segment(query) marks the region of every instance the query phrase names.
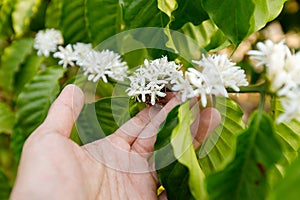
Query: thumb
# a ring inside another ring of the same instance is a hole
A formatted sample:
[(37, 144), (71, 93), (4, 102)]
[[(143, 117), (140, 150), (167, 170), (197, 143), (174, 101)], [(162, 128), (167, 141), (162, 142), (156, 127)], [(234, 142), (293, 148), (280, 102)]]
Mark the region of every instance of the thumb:
[(80, 88), (74, 85), (67, 85), (62, 91), (61, 93), (53, 103), (50, 108), (47, 116), (45, 120), (39, 129), (39, 132), (56, 133), (60, 134), (64, 136), (69, 137), (73, 126), (81, 111), (84, 104), (84, 97), (83, 93)]

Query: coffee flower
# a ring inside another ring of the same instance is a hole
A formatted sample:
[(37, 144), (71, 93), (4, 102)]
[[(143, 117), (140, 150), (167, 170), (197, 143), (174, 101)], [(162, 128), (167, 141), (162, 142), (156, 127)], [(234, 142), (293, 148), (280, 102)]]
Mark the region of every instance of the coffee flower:
[(51, 29), (45, 29), (47, 30), (42, 30), (37, 33), (34, 40), (34, 47), (37, 51), (37, 54), (40, 56), (45, 55), (43, 56), (49, 57), (50, 53), (52, 52), (56, 52), (57, 48), (57, 46), (63, 44), (63, 38), (61, 33), (59, 30)]
[(78, 66), (82, 66), (86, 59), (88, 54), (92, 52), (93, 51), (92, 44), (88, 43), (89, 44), (81, 43), (77, 43), (73, 45), (74, 52), (74, 56), (76, 61), (76, 63)]
[(58, 47), (58, 50), (60, 51), (55, 52), (53, 55), (54, 58), (58, 58), (61, 60), (57, 63), (63, 66), (63, 68), (65, 68), (69, 65), (72, 66), (76, 65), (74, 63), (75, 60), (76, 62), (76, 58), (73, 50), (72, 45), (68, 44), (65, 48), (61, 46)]
[(127, 71), (128, 67), (126, 63), (121, 60), (121, 56), (119, 54), (109, 50), (104, 50), (100, 52), (95, 50), (88, 50), (89, 52), (84, 59), (79, 59), (79, 63), (85, 73), (83, 74), (88, 76), (88, 80), (95, 82), (97, 82), (100, 78), (106, 83), (108, 82), (107, 77), (109, 77), (118, 81), (123, 81), (124, 79), (127, 75)]
[[(272, 92), (276, 92), (284, 83), (281, 81), (283, 78), (283, 74), (281, 74), (284, 70), (286, 59), (291, 56), (291, 53), (289, 49), (284, 43), (284, 41), (278, 42), (280, 43), (275, 43), (270, 40), (266, 40), (263, 44), (263, 42), (258, 42), (257, 45), (257, 50), (251, 50), (247, 53), (250, 57), (250, 59), (254, 60), (256, 63), (255, 67), (261, 66), (265, 66), (266, 68), (266, 73), (267, 77), (270, 81), (272, 83), (270, 88)], [(282, 76), (280, 79), (278, 76)]]
[(148, 59), (144, 60), (144, 65), (140, 66), (132, 75), (128, 77), (130, 81), (130, 86), (127, 90), (129, 96), (135, 97), (140, 101), (147, 102), (147, 95), (150, 99), (150, 102), (153, 106), (159, 97), (165, 97), (166, 95), (165, 91), (170, 85), (172, 80), (174, 80), (182, 76), (182, 72), (178, 70), (182, 67), (181, 66), (172, 61), (168, 61), (166, 56), (152, 61), (146, 60)]
[(260, 42), (257, 45), (258, 50), (252, 50), (247, 53), (250, 55), (250, 59), (253, 59), (260, 64), (264, 65), (266, 69), (266, 74), (270, 84), (270, 91), (277, 95), (284, 110), (282, 114), (278, 116), (277, 121), (279, 123), (283, 122), (287, 122), (294, 118), (300, 119), (299, 99), (300, 101), (300, 81), (298, 76), (300, 72), (300, 53), (292, 54), (288, 47), (283, 42), (275, 43), (267, 39), (264, 43)]

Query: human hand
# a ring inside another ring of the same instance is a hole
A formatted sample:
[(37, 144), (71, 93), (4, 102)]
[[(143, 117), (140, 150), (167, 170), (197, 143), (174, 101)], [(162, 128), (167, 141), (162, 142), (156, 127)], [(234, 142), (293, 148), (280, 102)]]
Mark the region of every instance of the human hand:
[[(24, 199), (65, 199), (157, 199), (157, 189), (159, 184), (151, 158), (154, 150), (155, 134), (169, 111), (181, 101), (174, 97), (161, 109), (154, 107), (150, 107), (143, 110), (125, 124), (113, 134), (105, 138), (83, 146), (79, 146), (71, 140), (69, 138), (74, 122), (77, 118), (84, 104), (84, 96), (80, 89), (73, 85), (69, 85), (62, 92), (50, 108), (48, 115), (44, 122), (33, 132), (24, 145), (15, 185), (11, 195), (11, 200)], [(207, 109), (201, 112), (201, 120), (192, 126), (196, 127), (199, 125), (199, 129), (190, 129), (195, 131), (191, 133), (195, 136), (194, 146), (198, 147), (206, 135), (214, 129), (220, 122), (220, 114), (214, 109)]]

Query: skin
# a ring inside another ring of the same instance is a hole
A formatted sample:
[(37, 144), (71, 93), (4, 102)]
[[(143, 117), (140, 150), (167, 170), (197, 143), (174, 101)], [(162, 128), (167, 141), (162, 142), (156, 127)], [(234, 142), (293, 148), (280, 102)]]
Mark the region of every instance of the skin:
[[(83, 146), (78, 145), (69, 139), (72, 128), (84, 104), (84, 96), (81, 90), (74, 85), (67, 85), (52, 105), (45, 120), (30, 136), (25, 143), (23, 149), (15, 185), (11, 194), (11, 200), (26, 199), (35, 200), (60, 199), (69, 200), (81, 199), (85, 200), (90, 199), (129, 199), (133, 200), (138, 199), (166, 199), (165, 193), (157, 197), (157, 189), (160, 185), (152, 162), (156, 132), (170, 110), (180, 102), (176, 97), (171, 97), (167, 104), (163, 108), (151, 107), (144, 109), (133, 118), (127, 122), (113, 134), (105, 138)], [(198, 148), (206, 135), (212, 131), (220, 122), (220, 114), (214, 109), (207, 109), (201, 112), (201, 120), (196, 120), (192, 126), (192, 134), (195, 138), (193, 145)]]

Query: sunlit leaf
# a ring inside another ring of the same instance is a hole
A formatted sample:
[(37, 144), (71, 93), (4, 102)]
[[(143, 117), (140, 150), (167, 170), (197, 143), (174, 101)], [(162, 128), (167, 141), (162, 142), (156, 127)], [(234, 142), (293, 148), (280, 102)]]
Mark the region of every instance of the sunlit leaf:
[(0, 77), (0, 85), (4, 90), (5, 92), (9, 93), (13, 91), (14, 76), (17, 71), (19, 70), (20, 66), (25, 60), (28, 55), (32, 52), (33, 39), (29, 38), (24, 38), (26, 39), (22, 39), (14, 41), (11, 45), (6, 48), (5, 47), (4, 53), (1, 58)]
[(202, 169), (206, 175), (220, 170), (224, 168), (233, 158), (235, 154), (236, 146), (236, 140), (238, 135), (243, 131), (245, 126), (242, 120), (243, 113), (239, 105), (232, 100), (224, 97), (217, 97), (216, 102), (216, 108), (220, 113), (222, 117), (220, 125), (218, 126), (201, 147), (199, 154), (199, 162)]
[(216, 26), (211, 20), (206, 20), (199, 25), (195, 26), (191, 23), (186, 23), (182, 28), (178, 30), (187, 37), (180, 39), (176, 39), (177, 35), (173, 33), (173, 40), (176, 47), (181, 53), (180, 55), (184, 56), (185, 58), (189, 58), (189, 60), (198, 59), (202, 53), (205, 53), (204, 50), (206, 51), (213, 50), (226, 47), (231, 43), (228, 40), (220, 30)]
[(31, 82), (27, 84), (18, 97), (17, 102), (17, 109), (16, 116), (17, 122), (15, 126), (12, 138), (12, 148), (18, 161), (20, 155), (23, 143), (28, 136), (39, 126), (46, 116), (48, 110), (50, 105), (57, 95), (60, 89), (58, 81), (62, 76), (65, 70), (60, 67), (50, 67), (35, 76)]
[(192, 123), (194, 118), (189, 107), (189, 102), (188, 102), (180, 106), (175, 107), (168, 115), (165, 121), (162, 125), (157, 135), (157, 139), (155, 145), (155, 163), (160, 181), (167, 192), (168, 199), (205, 199), (206, 193), (204, 183), (204, 175), (197, 161), (197, 157), (192, 143), (192, 139), (190, 130), (190, 126)]
[(251, 29), (250, 29), (248, 34), (250, 34), (262, 28), (269, 22), (275, 19), (280, 13), (282, 9), (284, 4), (287, 0), (271, 0), (273, 1), (267, 0), (256, 0), (254, 1), (255, 7), (254, 13), (250, 21), (251, 23)]
[(271, 119), (265, 114), (261, 114), (255, 113), (252, 118), (247, 130), (239, 136), (237, 142), (236, 155), (233, 161), (227, 165), (225, 169), (219, 172), (211, 174), (207, 178), (207, 186), (210, 199), (231, 199), (229, 200), (238, 199), (265, 199), (269, 191), (270, 187), (268, 183), (268, 178), (270, 170), (282, 156), (281, 147), (275, 135), (274, 128)]
[(9, 107), (8, 105), (3, 102), (0, 102), (0, 134), (3, 133), (12, 133), (12, 129), (15, 121), (15, 117), (13, 112)]
[(172, 12), (178, 8), (178, 5), (176, 0), (160, 0), (156, 1), (158, 2), (158, 8), (169, 16), (169, 17), (172, 21), (171, 17), (172, 19)]
[(21, 0), (16, 0), (15, 8), (13, 14), (12, 13), (13, 27), (15, 32), (17, 36), (21, 36), (22, 35), (27, 31), (29, 26), (30, 26), (30, 21), (33, 16), (38, 12), (39, 7), (41, 3), (41, 0), (25, 0), (27, 1)]

